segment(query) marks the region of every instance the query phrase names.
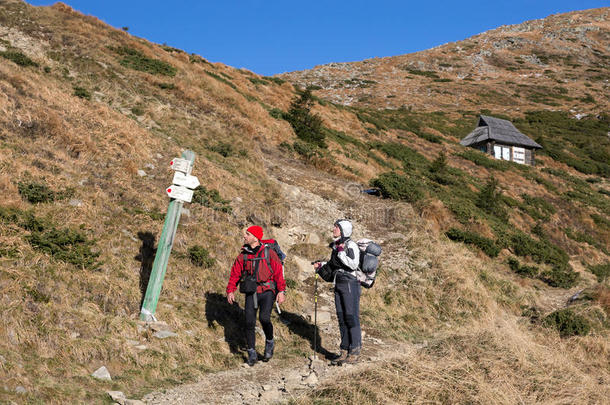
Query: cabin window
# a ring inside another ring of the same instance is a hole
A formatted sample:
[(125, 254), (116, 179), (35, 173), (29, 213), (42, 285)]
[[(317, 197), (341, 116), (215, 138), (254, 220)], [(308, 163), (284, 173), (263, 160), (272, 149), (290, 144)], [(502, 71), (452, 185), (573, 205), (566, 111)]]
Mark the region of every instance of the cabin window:
[(509, 160), (510, 161), (511, 154), (510, 147), (499, 145), (494, 145), (494, 157), (497, 159), (505, 160)]
[(513, 147), (513, 161), (520, 164), (525, 164), (525, 149), (521, 147)]

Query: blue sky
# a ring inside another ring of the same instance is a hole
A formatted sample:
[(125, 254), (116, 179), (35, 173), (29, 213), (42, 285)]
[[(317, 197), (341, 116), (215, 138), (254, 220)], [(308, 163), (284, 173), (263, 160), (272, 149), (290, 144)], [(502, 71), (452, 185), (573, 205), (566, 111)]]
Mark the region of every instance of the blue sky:
[[(213, 62), (221, 62), (237, 68), (245, 68), (262, 75), (268, 75), (311, 68), (317, 65), (335, 62), (357, 61), (374, 57), (392, 56), (420, 51), (449, 42), (458, 41), (502, 25), (515, 24), (563, 12), (608, 6), (608, 1), (578, 0), (451, 1), (341, 0), (296, 0), (227, 0), (223, 1), (167, 0), (62, 0), (83, 14), (92, 15), (117, 28), (129, 27), (129, 33), (156, 43), (169, 45), (201, 56)], [(52, 5), (55, 1), (27, 0), (31, 5)]]

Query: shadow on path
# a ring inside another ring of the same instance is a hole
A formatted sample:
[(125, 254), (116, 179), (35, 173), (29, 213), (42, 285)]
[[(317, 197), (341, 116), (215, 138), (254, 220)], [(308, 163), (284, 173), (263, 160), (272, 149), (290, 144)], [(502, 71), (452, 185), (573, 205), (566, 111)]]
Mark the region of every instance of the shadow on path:
[(235, 301), (232, 305), (227, 302), (226, 296), (218, 293), (208, 292), (205, 295), (206, 300), (205, 309), (205, 315), (208, 323), (208, 327), (215, 328), (219, 325), (224, 329), (225, 340), (229, 346), (231, 352), (241, 354), (245, 357), (244, 353), (246, 346), (244, 327), (245, 323), (245, 312)]
[(138, 237), (142, 242), (139, 253), (135, 258), (135, 260), (141, 261), (139, 285), (141, 294), (140, 306), (138, 307), (141, 308), (144, 300), (153, 265), (154, 259), (156, 254), (155, 241), (155, 237), (153, 233), (140, 231), (138, 233)]
[[(336, 354), (329, 351), (322, 346), (321, 338), (319, 332), (319, 325), (316, 331), (315, 325), (307, 321), (303, 316), (290, 312), (282, 311), (280, 317), (283, 323), (285, 323), (292, 333), (295, 333), (310, 343), (310, 348), (314, 351), (314, 339), (316, 342), (316, 352), (329, 360), (335, 359)], [(315, 334), (315, 340), (314, 337), (314, 332)]]

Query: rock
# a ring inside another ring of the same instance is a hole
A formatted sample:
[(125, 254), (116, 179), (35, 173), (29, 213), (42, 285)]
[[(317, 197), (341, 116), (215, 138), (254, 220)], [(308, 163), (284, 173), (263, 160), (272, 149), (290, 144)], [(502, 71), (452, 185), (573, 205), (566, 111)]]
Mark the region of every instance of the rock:
[(272, 386), (267, 384), (268, 385), (263, 385), (262, 387), (263, 391), (269, 391), (273, 388)]
[(160, 339), (164, 339), (170, 337), (175, 337), (179, 335), (175, 333), (167, 330), (162, 330), (164, 331), (159, 331), (154, 333), (153, 336)]
[(130, 399), (126, 399), (124, 405), (145, 405), (145, 402), (144, 402), (140, 400)]
[(144, 167), (148, 169), (153, 170), (155, 169), (155, 166), (153, 164), (149, 163), (144, 166)]
[(82, 201), (77, 199), (72, 199), (69, 201), (69, 205), (72, 206), (77, 207), (81, 207), (82, 205)]
[(271, 390), (262, 392), (259, 397), (259, 401), (266, 404), (270, 403), (274, 403), (280, 399), (281, 395), (281, 394), (277, 388)]
[(111, 381), (111, 377), (109, 372), (105, 366), (102, 366), (93, 373), (91, 375), (95, 378), (100, 380), (104, 380)]
[[(317, 323), (320, 324), (325, 324), (330, 322), (331, 320), (331, 316), (330, 312), (318, 310), (317, 313)], [(309, 316), (311, 322), (315, 322), (314, 321), (315, 312), (313, 310)]]
[(147, 174), (143, 169), (142, 171), (141, 169), (137, 171), (138, 176), (143, 177), (147, 176)]
[(161, 321), (157, 321), (155, 322), (150, 322), (146, 323), (146, 326), (150, 329), (154, 331), (169, 331), (170, 329), (169, 325), (165, 322)]
[(187, 218), (190, 218), (191, 216), (191, 211), (187, 208), (182, 207), (181, 215)]
[(26, 388), (22, 386), (18, 386), (15, 388), (15, 392), (19, 394), (26, 394), (27, 392)]
[(319, 381), (317, 376), (315, 372), (311, 372), (309, 375), (304, 378), (303, 377), (302, 385), (306, 385), (312, 387), (314, 387), (318, 382)]
[(106, 393), (110, 396), (112, 400), (119, 404), (124, 405), (127, 398), (126, 397), (124, 393), (120, 391), (107, 391)]
[(127, 339), (126, 342), (128, 344), (131, 346), (136, 346), (140, 344), (140, 342), (136, 340)]
[(133, 347), (139, 350), (146, 350), (147, 348), (147, 346), (145, 345), (138, 345)]
[(70, 338), (73, 339), (78, 339), (76, 338), (80, 337), (80, 333), (78, 332), (73, 332), (70, 334)]

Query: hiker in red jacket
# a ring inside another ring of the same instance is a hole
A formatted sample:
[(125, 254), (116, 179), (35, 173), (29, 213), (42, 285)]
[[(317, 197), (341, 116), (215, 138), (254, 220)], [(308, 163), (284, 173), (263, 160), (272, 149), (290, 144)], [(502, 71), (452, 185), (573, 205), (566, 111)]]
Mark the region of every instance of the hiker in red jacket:
[(276, 298), (279, 305), (284, 302), (286, 285), (283, 275), (282, 264), (276, 252), (262, 243), (263, 229), (259, 226), (251, 226), (243, 234), (244, 243), (241, 253), (236, 259), (232, 267), (229, 281), (226, 289), (228, 304), (233, 304), (238, 283), (241, 291), (245, 295), (246, 334), (248, 357), (248, 363), (251, 367), (257, 362), (258, 358), (255, 347), (255, 336), (256, 310), (260, 307), (259, 317), (266, 339), (263, 361), (268, 361), (273, 355), (274, 348), (273, 327), (271, 320), (271, 310)]

